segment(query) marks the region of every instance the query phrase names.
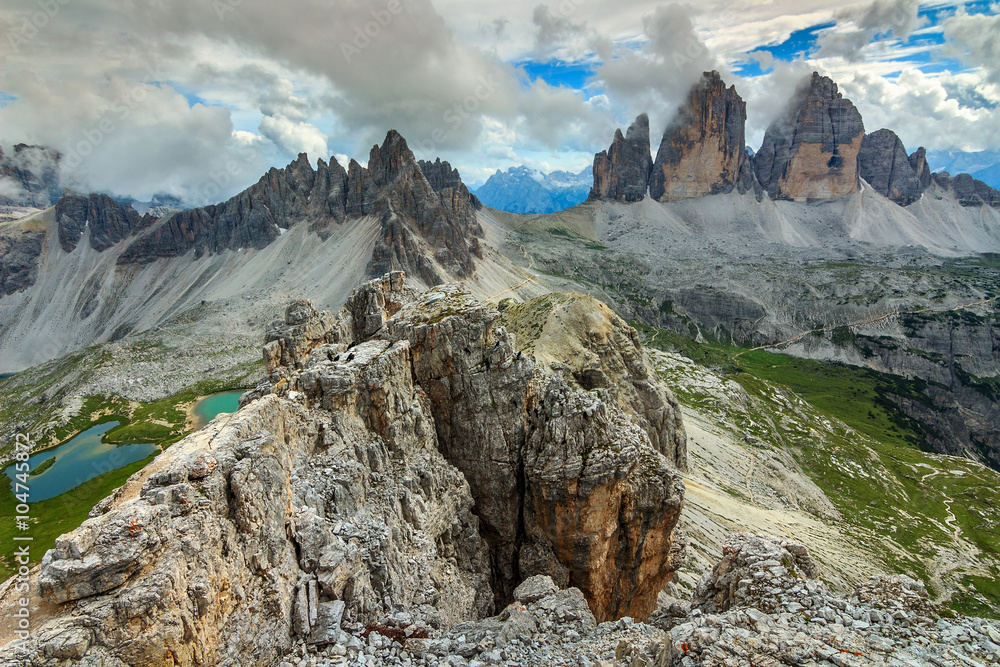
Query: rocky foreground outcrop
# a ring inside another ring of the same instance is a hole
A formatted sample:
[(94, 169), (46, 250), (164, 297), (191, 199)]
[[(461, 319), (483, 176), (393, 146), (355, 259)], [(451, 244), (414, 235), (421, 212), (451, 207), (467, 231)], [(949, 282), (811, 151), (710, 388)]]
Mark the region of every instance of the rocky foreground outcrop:
[(851, 101), (843, 97), (836, 84), (828, 77), (814, 74), (800, 86), (786, 112), (771, 124), (765, 134), (763, 145), (756, 155), (755, 164), (758, 181), (773, 199), (789, 199), (801, 201), (833, 199), (850, 195), (859, 190), (858, 157), (864, 135), (864, 126), (860, 114)]
[(1000, 628), (995, 621), (948, 614), (929, 601), (924, 586), (906, 576), (876, 577), (846, 597), (833, 595), (812, 573), (812, 561), (800, 544), (764, 536), (737, 534), (729, 537), (721, 561), (704, 579), (690, 602), (662, 596), (660, 607), (647, 624), (629, 617), (598, 623), (578, 588), (561, 589), (547, 576), (529, 577), (514, 590), (512, 602), (493, 618), (464, 622), (446, 630), (426, 629), (407, 610), (394, 614), (387, 624), (365, 626), (341, 619), (343, 629), (329, 635), (323, 643), (298, 639), (278, 667), (333, 667), (362, 664), (370, 666), (514, 666), (559, 665), (589, 667), (753, 667), (780, 665), (870, 667), (952, 667), (996, 664), (1000, 659)]
[(594, 184), (590, 194), (591, 200), (611, 200), (625, 202), (641, 201), (647, 194), (649, 179), (653, 163), (650, 151), (650, 139), (649, 120), (647, 114), (640, 114), (628, 129), (626, 135), (622, 135), (621, 130), (616, 130), (614, 139), (609, 149), (595, 155), (593, 170)]
[[(622, 410), (610, 389), (581, 390), (565, 371), (542, 367), (517, 350), (497, 311), (449, 285), (418, 295), (397, 272), (359, 287), (337, 318), (316, 311), (309, 302), (294, 302), (268, 334), (264, 352), (269, 379), (243, 397), (241, 410), (176, 444), (45, 555), (38, 579), (42, 596), (58, 609), (26, 645), (5, 651), (3, 664), (40, 665), (82, 659), (98, 665), (276, 664), (299, 644), (318, 647), (359, 642), (342, 632), (405, 625), (417, 636), (485, 618), (515, 599), (514, 588), (533, 575), (552, 578), (579, 590), (535, 598), (562, 622), (573, 616), (586, 632), (599, 620), (648, 615), (682, 559), (683, 540), (675, 531), (685, 487), (670, 461), (652, 446), (647, 430), (662, 426), (648, 417), (642, 426), (635, 416), (650, 413), (644, 404)], [(660, 432), (662, 442), (677, 440), (676, 434)]]
[(664, 132), (650, 176), (650, 196), (659, 201), (677, 200), (730, 192), (736, 187), (746, 158), (745, 143), (746, 105), (733, 86), (727, 88), (718, 72), (705, 72), (699, 83), (693, 87), (688, 97)]
[(1000, 659), (1000, 628), (995, 621), (955, 616), (930, 603), (923, 585), (905, 576), (875, 577), (846, 598), (834, 595), (815, 576), (812, 560), (800, 544), (765, 536), (738, 534), (729, 537), (720, 563), (704, 577), (690, 602), (663, 597), (661, 606), (647, 625), (628, 618), (598, 624), (587, 614), (576, 589), (560, 590), (546, 577), (528, 579), (515, 592), (515, 601), (493, 619), (463, 624), (437, 637), (394, 641), (382, 636), (368, 639), (367, 645), (339, 646), (317, 658), (317, 665), (342, 665), (364, 652), (368, 665), (515, 665), (578, 665), (586, 667), (755, 667), (784, 665), (862, 667), (886, 666), (901, 667), (993, 665)]

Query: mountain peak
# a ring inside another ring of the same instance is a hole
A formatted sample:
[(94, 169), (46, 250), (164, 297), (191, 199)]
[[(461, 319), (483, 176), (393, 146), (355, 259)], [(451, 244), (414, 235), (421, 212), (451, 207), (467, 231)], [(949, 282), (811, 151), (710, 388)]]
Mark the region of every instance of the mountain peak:
[(900, 139), (893, 131), (884, 128), (864, 136), (858, 158), (861, 177), (879, 193), (902, 206), (906, 206), (920, 199), (924, 189)]
[(843, 97), (833, 79), (814, 72), (811, 77), (802, 83), (785, 113), (774, 121), (765, 134), (764, 142), (755, 160), (757, 178), (773, 199), (827, 200), (848, 196), (860, 189), (858, 156), (864, 136), (864, 125), (860, 114), (851, 101)]
[(660, 201), (690, 198), (732, 191), (736, 185), (746, 158), (744, 149), (745, 139), (746, 105), (734, 87), (727, 88), (718, 72), (704, 72), (700, 81), (691, 88), (687, 99), (665, 131), (659, 147), (650, 178), (650, 196)]
[(649, 137), (649, 123), (647, 114), (640, 114), (627, 130), (627, 136), (623, 135), (620, 129), (616, 130), (614, 140), (609, 149), (596, 155), (593, 168), (594, 176), (594, 185), (590, 194), (590, 199), (607, 199), (628, 202), (641, 201), (647, 193), (649, 175), (652, 165)]

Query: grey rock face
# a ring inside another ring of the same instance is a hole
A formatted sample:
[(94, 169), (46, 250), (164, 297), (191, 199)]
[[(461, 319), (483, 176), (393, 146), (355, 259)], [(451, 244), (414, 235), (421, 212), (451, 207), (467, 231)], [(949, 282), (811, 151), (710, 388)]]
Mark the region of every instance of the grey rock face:
[(686, 618), (657, 613), (657, 621), (671, 619), (670, 645), (664, 665), (717, 665), (828, 664), (870, 666), (950, 664), (994, 664), (1000, 657), (1000, 646), (990, 638), (996, 631), (993, 622), (972, 618), (945, 618), (929, 599), (923, 585), (903, 575), (876, 577), (847, 598), (834, 595), (815, 577), (811, 561), (803, 546), (764, 536), (739, 534), (729, 537), (722, 561), (700, 582)]
[[(301, 386), (308, 400), (333, 410), (340, 400), (326, 397), (345, 381), (330, 376), (326, 366), (356, 361), (378, 340), (375, 350), (405, 350), (413, 382), (425, 394), (436, 433), (437, 448), (469, 481), (484, 536), (490, 546), (491, 590), (501, 605), (513, 594), (519, 562), (554, 570), (533, 573), (566, 576), (583, 589), (599, 618), (652, 609), (659, 581), (666, 581), (678, 564), (669, 550), (649, 555), (641, 550), (652, 539), (669, 545), (683, 489), (667, 461), (654, 451), (645, 431), (615, 403), (571, 387), (558, 375), (542, 375), (528, 357), (516, 352), (496, 310), (475, 302), (451, 287), (435, 290), (415, 299), (396, 273), (360, 287), (326, 335), (312, 329), (324, 316), (306, 312), (303, 318), (286, 318), (283, 333), (269, 334), (264, 356), (270, 369), (287, 360), (303, 372), (289, 387)], [(607, 520), (621, 525), (621, 536), (612, 554), (603, 547), (604, 535), (569, 519), (553, 521), (552, 507), (559, 508), (555, 516), (607, 515)], [(633, 583), (621, 583), (609, 565), (611, 557), (643, 563), (643, 577)], [(528, 546), (533, 554), (548, 552), (553, 558), (520, 559), (520, 551)], [(636, 398), (630, 412), (644, 415), (648, 409)], [(662, 427), (672, 432), (677, 411)], [(615, 480), (633, 479), (627, 492)], [(669, 412), (670, 405), (662, 406), (657, 414)]]
[[(901, 141), (895, 133), (887, 129), (882, 129), (864, 136), (859, 154), (860, 176), (882, 195), (902, 206), (906, 206), (920, 199), (925, 186), (910, 160)], [(922, 166), (926, 170), (926, 160)]]
[(124, 206), (107, 195), (92, 194), (88, 196), (78, 195), (67, 195), (60, 199), (56, 205), (56, 218), (60, 244), (65, 252), (72, 252), (80, 241), (85, 230), (89, 230), (89, 243), (92, 248), (102, 252), (152, 224), (155, 219), (148, 215), (142, 217), (129, 206)]
[(745, 136), (746, 106), (734, 87), (727, 88), (718, 72), (705, 72), (700, 82), (693, 87), (686, 102), (668, 126), (661, 141), (650, 177), (650, 196), (660, 201), (667, 201), (730, 192), (737, 186), (745, 158)]
[(38, 270), (38, 259), (41, 254), (45, 236), (44, 232), (10, 228), (0, 235), (0, 295), (9, 295), (28, 288), (36, 282)]
[(1000, 192), (985, 183), (974, 178), (968, 174), (960, 174), (952, 178), (947, 172), (932, 174), (933, 182), (947, 191), (951, 192), (963, 207), (977, 207), (986, 205), (996, 208), (1000, 208)]
[(815, 200), (833, 199), (850, 195), (859, 190), (858, 169), (858, 154), (865, 133), (861, 115), (850, 101), (842, 97), (836, 84), (829, 78), (814, 74), (800, 86), (787, 111), (769, 126), (755, 161), (757, 179), (774, 199)]
[(926, 149), (920, 146), (914, 153), (910, 154), (908, 158), (911, 167), (917, 176), (920, 187), (924, 190), (931, 186), (932, 180), (931, 172), (926, 157)]
[(321, 233), (330, 226), (344, 221), (347, 196), (347, 173), (333, 158), (328, 166), (322, 159), (314, 171), (305, 154), (300, 154), (297, 160), (280, 170), (273, 168), (254, 185), (224, 203), (178, 212), (158, 222), (150, 231), (133, 242), (119, 258), (119, 264), (148, 263), (160, 258), (180, 256), (194, 249), (195, 256), (243, 248), (262, 248), (278, 238), (280, 231), (302, 221)]
[(482, 256), (479, 240), (484, 234), (476, 218), (477, 202), (464, 185), (456, 189), (459, 177), (446, 163), (428, 168), (441, 188), (439, 192), (434, 189), (402, 137), (396, 131), (390, 131), (382, 145), (373, 147), (369, 158), (368, 171), (379, 192), (377, 209), (382, 223), (382, 233), (372, 256), (372, 273), (378, 274), (404, 269), (430, 285), (441, 284), (447, 277), (442, 268), (455, 277), (468, 277), (474, 269), (474, 259)]
[[(510, 639), (561, 623), (579, 636), (594, 631), (597, 619), (652, 611), (656, 594), (679, 564), (673, 529), (679, 514), (684, 484), (633, 419), (598, 393), (576, 390), (516, 352), (496, 310), (468, 299), (453, 286), (416, 296), (396, 273), (359, 288), (337, 320), (303, 300), (292, 303), (267, 338), (268, 379), (241, 399), (241, 409), (229, 421), (214, 423), (172, 447), (78, 529), (60, 538), (44, 559), (39, 578), (41, 593), (53, 604), (73, 603), (72, 613), (54, 615), (17, 659), (28, 665), (62, 650), (71, 659), (153, 665), (204, 663), (276, 664), (297, 642), (322, 648), (357, 641), (342, 632), (400, 617), (418, 628), (446, 628), (493, 614), (499, 599), (516, 597), (540, 613), (515, 616), (505, 636)], [(545, 575), (521, 583), (513, 563), (523, 543), (546, 545), (578, 587), (560, 591)], [(460, 653), (474, 655), (476, 640)]]
[(57, 151), (43, 147), (23, 144), (16, 144), (13, 155), (5, 155), (0, 148), (0, 183), (5, 194), (0, 194), (0, 205), (13, 206), (25, 206), (43, 209), (52, 205), (59, 199), (61, 192), (59, 174), (59, 164), (62, 157)]
[(438, 193), (444, 201), (449, 201), (454, 197), (469, 201), (477, 210), (482, 208), (482, 204), (475, 195), (471, 194), (463, 182), (457, 169), (453, 169), (449, 162), (438, 159), (432, 162), (422, 160), (418, 162), (422, 172), (434, 191)]
[(418, 164), (402, 136), (391, 130), (381, 146), (372, 147), (367, 170), (352, 159), (347, 171), (334, 159), (319, 162), (315, 170), (304, 153), (284, 169), (272, 169), (256, 184), (224, 203), (175, 213), (152, 225), (151, 231), (137, 237), (119, 258), (119, 264), (145, 264), (160, 258), (181, 256), (193, 250), (196, 257), (243, 248), (263, 248), (277, 239), (282, 232), (298, 224), (306, 224), (323, 239), (329, 236), (335, 226), (363, 216), (378, 216), (383, 229), (373, 254), (371, 272), (378, 275), (391, 270), (408, 270), (428, 284), (439, 284), (449, 276), (467, 277), (474, 271), (474, 260), (482, 255), (478, 240), (484, 235), (475, 215), (481, 205), (462, 182), (459, 174), (446, 162)]
[(639, 342), (637, 332), (604, 304), (594, 298), (577, 293), (547, 295), (520, 304), (508, 305), (502, 313), (502, 322), (516, 337), (517, 347), (541, 365), (559, 373), (570, 385), (586, 391), (600, 390), (605, 399), (631, 415), (648, 436), (653, 446), (679, 470), (686, 470), (686, 438), (679, 405), (670, 390), (659, 380)]
[(595, 155), (593, 170), (594, 184), (590, 194), (590, 199), (630, 202), (641, 201), (647, 193), (649, 177), (652, 166), (650, 146), (649, 120), (647, 114), (640, 114), (628, 129), (624, 137), (619, 129), (609, 149)]
[(761, 592), (760, 580), (775, 580), (786, 583), (794, 582), (796, 578), (816, 578), (817, 572), (816, 567), (803, 545), (790, 541), (780, 541), (769, 537), (746, 534), (737, 534), (729, 538), (723, 558), (710, 572), (706, 573), (695, 589), (691, 602), (692, 607), (711, 613), (719, 613), (727, 611), (735, 606), (749, 606), (756, 601)]

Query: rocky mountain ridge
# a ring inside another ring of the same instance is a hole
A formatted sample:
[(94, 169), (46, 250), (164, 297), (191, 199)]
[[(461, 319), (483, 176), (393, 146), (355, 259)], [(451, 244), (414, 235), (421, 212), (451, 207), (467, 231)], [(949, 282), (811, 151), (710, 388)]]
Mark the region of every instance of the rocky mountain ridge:
[(590, 199), (602, 199), (625, 202), (641, 201), (646, 195), (653, 163), (650, 150), (649, 120), (647, 114), (640, 114), (623, 136), (620, 130), (616, 130), (613, 142), (608, 150), (597, 154), (594, 161), (594, 185), (590, 194)]
[(570, 208), (579, 204), (586, 200), (593, 181), (592, 167), (588, 167), (577, 174), (561, 171), (555, 171), (543, 176), (524, 166), (510, 168), (505, 172), (498, 170), (475, 192), (483, 204), (492, 208), (519, 214), (550, 213)]
[[(390, 130), (381, 146), (373, 146), (366, 169), (353, 160), (346, 170), (335, 161), (319, 160), (315, 169), (304, 154), (284, 169), (271, 169), (256, 184), (225, 202), (192, 210), (171, 211), (159, 218), (149, 211), (143, 215), (105, 195), (66, 194), (53, 208), (4, 224), (0, 232), (0, 364), (11, 371), (93, 343), (120, 338), (135, 330), (158, 328), (180, 312), (220, 299), (240, 311), (273, 307), (314, 278), (329, 295), (327, 305), (338, 308), (359, 280), (390, 270), (406, 269), (425, 286), (471, 276), (482, 255), (481, 205), (448, 162), (418, 162), (400, 134)], [(33, 344), (30, 330), (41, 326), (49, 332), (45, 347)]]

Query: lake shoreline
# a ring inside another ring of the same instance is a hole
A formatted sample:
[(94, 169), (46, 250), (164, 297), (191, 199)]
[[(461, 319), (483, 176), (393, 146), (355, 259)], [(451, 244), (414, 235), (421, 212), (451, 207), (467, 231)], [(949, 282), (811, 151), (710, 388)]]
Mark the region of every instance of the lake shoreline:
[[(186, 419), (185, 428), (190, 432), (196, 431), (207, 425), (213, 418), (219, 414), (230, 414), (238, 409), (238, 398), (248, 390), (242, 389), (231, 389), (201, 396), (198, 397), (186, 407)], [(237, 405), (233, 410), (223, 410), (217, 413), (210, 418), (206, 419), (197, 413), (198, 407), (207, 399), (228, 397), (229, 396), (235, 396)]]

